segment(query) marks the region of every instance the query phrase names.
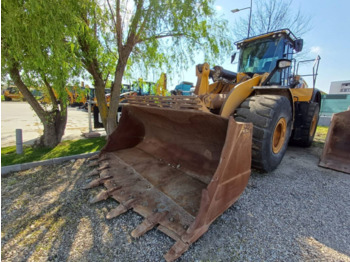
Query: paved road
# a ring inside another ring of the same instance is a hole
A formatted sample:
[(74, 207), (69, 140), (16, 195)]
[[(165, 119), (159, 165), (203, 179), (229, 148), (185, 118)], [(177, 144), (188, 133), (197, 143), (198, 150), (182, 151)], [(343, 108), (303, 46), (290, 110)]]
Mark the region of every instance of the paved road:
[[(24, 144), (32, 144), (43, 132), (43, 127), (39, 119), (27, 102), (6, 102), (2, 101), (1, 104), (1, 147), (15, 145), (15, 129), (21, 128), (23, 131), (23, 138)], [(63, 140), (80, 139), (83, 132), (88, 132), (88, 113), (75, 107), (76, 108), (69, 107), (68, 112), (68, 120)], [(103, 131), (100, 128), (99, 131)]]

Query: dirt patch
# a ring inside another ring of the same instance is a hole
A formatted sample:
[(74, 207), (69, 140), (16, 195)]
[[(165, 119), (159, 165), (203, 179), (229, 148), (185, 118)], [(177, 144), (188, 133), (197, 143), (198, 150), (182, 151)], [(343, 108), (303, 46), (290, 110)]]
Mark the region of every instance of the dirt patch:
[[(212, 224), (208, 232), (201, 237), (178, 261), (350, 261), (350, 252), (348, 248), (350, 244), (350, 206), (350, 176), (345, 174), (317, 167), (318, 159), (322, 149), (316, 147), (305, 149), (291, 147), (277, 170), (266, 175), (253, 172), (247, 188), (239, 200)], [(2, 261), (163, 261), (162, 256), (175, 242), (155, 228), (139, 239), (133, 239), (129, 233), (142, 222), (142, 217), (131, 211), (115, 219), (105, 220), (106, 213), (119, 204), (110, 199), (93, 205), (88, 202), (104, 188), (100, 187), (88, 190), (81, 189), (93, 178), (87, 176), (89, 170), (84, 159), (55, 166), (41, 167), (12, 174), (2, 179), (2, 205), (1, 209), (2, 227)]]

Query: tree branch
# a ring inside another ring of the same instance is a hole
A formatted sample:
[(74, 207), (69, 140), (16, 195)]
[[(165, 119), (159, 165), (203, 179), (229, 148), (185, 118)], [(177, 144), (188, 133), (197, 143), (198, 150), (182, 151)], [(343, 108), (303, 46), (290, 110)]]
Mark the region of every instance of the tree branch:
[(44, 82), (46, 87), (47, 87), (48, 92), (53, 105), (53, 108), (54, 110), (58, 108), (58, 105), (56, 97), (53, 91), (53, 89), (49, 82), (47, 80), (46, 76), (42, 75), (41, 76)]
[[(131, 24), (129, 28), (128, 36), (125, 47), (126, 47), (130, 49), (130, 52), (134, 46), (137, 42), (136, 36), (136, 32), (141, 16), (142, 7), (144, 2), (144, 0), (139, 0), (137, 3), (136, 10), (135, 14), (132, 20)], [(123, 50), (122, 50), (120, 51), (125, 51)]]
[(149, 9), (147, 11), (146, 16), (145, 14), (144, 19), (137, 33), (136, 32), (135, 40), (136, 38), (136, 43), (138, 43), (138, 41), (140, 38), (141, 33), (144, 31), (144, 28), (147, 22), (149, 16), (150, 16), (152, 8), (150, 6)]
[(45, 118), (47, 114), (47, 112), (43, 109), (39, 103), (35, 98), (28, 88), (23, 82), (19, 71), (18, 65), (17, 63), (13, 63), (9, 71), (11, 78), (20, 91), (27, 100), (42, 122), (45, 123), (46, 119)]
[(120, 0), (117, 0), (116, 3), (116, 15), (117, 19), (116, 24), (116, 32), (117, 40), (118, 52), (120, 52), (121, 51), (123, 46), (122, 25), (122, 20), (120, 12)]
[(157, 35), (152, 37), (141, 39), (140, 39), (136, 42), (139, 43), (147, 41), (153, 39), (159, 39), (169, 37), (181, 37), (186, 35), (183, 33), (167, 33), (169, 34)]
[(113, 11), (111, 7), (110, 2), (111, 1), (107, 0), (107, 2), (112, 18), (114, 25), (114, 34), (117, 39), (117, 22), (114, 15)]

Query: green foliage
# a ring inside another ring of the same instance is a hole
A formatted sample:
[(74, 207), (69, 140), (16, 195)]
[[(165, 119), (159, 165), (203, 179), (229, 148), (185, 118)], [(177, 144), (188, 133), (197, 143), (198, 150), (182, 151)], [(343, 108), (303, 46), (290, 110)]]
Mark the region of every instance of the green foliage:
[(26, 86), (30, 86), (41, 87), (48, 83), (52, 86), (59, 98), (67, 98), (64, 88), (69, 78), (79, 73), (79, 61), (74, 56), (72, 50), (74, 46), (74, 38), (78, 21), (75, 16), (70, 15), (73, 6), (72, 1), (67, 0), (57, 1), (50, 0), (46, 1), (30, 0), (26, 1), (14, 0), (6, 0), (1, 2), (2, 49), (2, 71), (7, 74), (14, 62), (21, 71), (21, 77)]
[[(170, 73), (186, 68), (194, 63), (194, 56), (202, 55), (205, 61), (219, 63), (232, 49), (232, 36), (226, 21), (221, 19), (216, 16), (212, 0), (152, 0), (150, 1), (121, 1), (120, 9), (121, 23), (121, 37), (122, 47), (131, 46), (132, 50), (124, 75), (130, 78), (137, 78), (139, 72), (148, 72), (153, 70), (156, 75), (166, 71), (170, 77)], [(120, 47), (118, 43), (118, 30), (116, 1), (103, 2), (95, 1), (85, 5), (84, 9), (86, 22), (79, 35), (85, 43), (89, 48), (81, 47), (77, 54), (87, 64), (92, 63), (94, 58), (98, 61), (98, 65), (102, 72), (102, 79), (113, 79), (119, 57)], [(127, 42), (131, 34), (136, 34), (134, 43)]]
[(149, 5), (142, 8), (140, 25), (135, 28), (129, 28), (129, 32), (133, 30), (139, 31), (140, 35), (140, 40), (130, 58), (132, 62), (129, 70), (136, 66), (141, 71), (152, 69), (158, 70), (157, 75), (161, 72), (167, 72), (169, 76), (173, 73), (179, 70), (183, 70), (194, 63), (194, 56), (203, 55), (203, 61), (220, 63), (232, 49), (232, 42), (231, 30), (228, 29), (227, 21), (221, 19), (216, 16), (212, 1), (177, 1), (150, 1)]
[(37, 161), (60, 157), (73, 155), (86, 153), (98, 151), (105, 145), (106, 141), (105, 137), (98, 137), (100, 138), (82, 139), (83, 140), (64, 141), (62, 142), (54, 148), (47, 148), (43, 147), (37, 148), (30, 146), (24, 146), (24, 155), (17, 155), (15, 146), (1, 148), (1, 165), (4, 166)]

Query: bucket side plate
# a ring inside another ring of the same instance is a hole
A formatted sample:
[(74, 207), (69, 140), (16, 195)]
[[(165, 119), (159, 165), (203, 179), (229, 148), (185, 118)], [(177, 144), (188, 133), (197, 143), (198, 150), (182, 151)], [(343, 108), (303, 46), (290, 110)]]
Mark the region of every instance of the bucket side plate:
[(332, 169), (346, 173), (350, 173), (350, 111), (347, 111), (339, 113), (333, 115), (330, 127), (327, 136), (325, 144), (319, 165), (319, 166)]

